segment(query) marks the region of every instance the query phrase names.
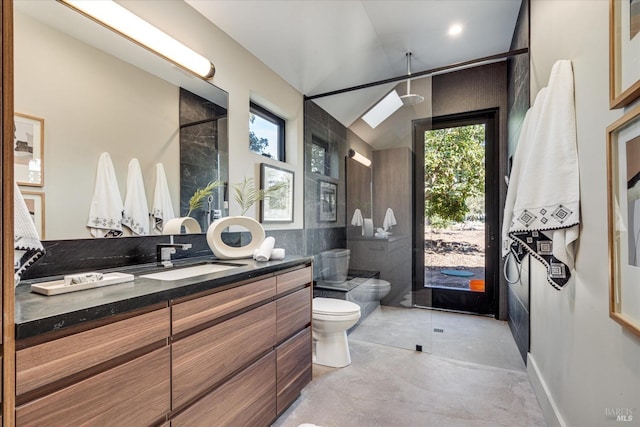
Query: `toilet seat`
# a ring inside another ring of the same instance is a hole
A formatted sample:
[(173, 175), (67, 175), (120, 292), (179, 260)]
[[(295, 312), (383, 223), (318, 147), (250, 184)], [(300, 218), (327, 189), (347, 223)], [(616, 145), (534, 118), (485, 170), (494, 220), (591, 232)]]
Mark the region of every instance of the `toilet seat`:
[(312, 310), (314, 315), (337, 317), (347, 316), (360, 315), (360, 308), (357, 304), (347, 301), (338, 299), (318, 297), (313, 299)]
[(386, 288), (391, 286), (390, 282), (380, 279), (376, 279), (372, 278), (367, 280), (359, 286), (362, 286), (372, 288)]

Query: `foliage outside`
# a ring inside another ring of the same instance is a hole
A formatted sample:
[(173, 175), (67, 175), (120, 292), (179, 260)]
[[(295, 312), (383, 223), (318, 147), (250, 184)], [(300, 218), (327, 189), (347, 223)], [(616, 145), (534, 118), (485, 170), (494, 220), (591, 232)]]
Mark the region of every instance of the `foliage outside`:
[(471, 125), (458, 127), (432, 130), (425, 133), (425, 216), (435, 228), (445, 228), (452, 222), (462, 222), (471, 211), (471, 207), (481, 215), (484, 210), (485, 154), (485, 132), (484, 125)]
[[(265, 154), (265, 150), (269, 145), (269, 140), (266, 138), (260, 138), (256, 135), (254, 131), (250, 130), (249, 134), (249, 138), (250, 150), (256, 153), (262, 154), (272, 157), (266, 153)], [(250, 113), (250, 119), (249, 117), (250, 124), (254, 122), (256, 117), (254, 113)]]

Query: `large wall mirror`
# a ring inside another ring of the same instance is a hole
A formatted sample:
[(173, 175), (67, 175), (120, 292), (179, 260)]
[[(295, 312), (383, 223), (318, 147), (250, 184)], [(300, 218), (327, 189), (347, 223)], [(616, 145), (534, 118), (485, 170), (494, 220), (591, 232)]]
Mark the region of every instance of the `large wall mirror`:
[[(181, 214), (180, 195), (193, 190), (181, 188), (180, 115), (180, 87), (226, 110), (228, 105), (228, 94), (212, 84), (191, 75), (153, 54), (55, 1), (20, 0), (14, 2), (15, 90), (15, 112), (43, 119), (42, 167), (43, 174), (41, 186), (21, 186), (21, 190), (38, 193), (44, 209), (45, 240), (79, 239), (91, 237), (86, 225), (95, 182), (97, 164), (101, 152), (110, 153), (123, 201), (127, 190), (127, 172), (129, 161), (137, 157), (141, 166), (148, 205), (152, 209), (157, 163), (163, 163), (176, 216)], [(228, 154), (222, 152), (211, 165), (216, 179), (228, 182)], [(217, 148), (227, 141), (226, 115), (217, 126)]]

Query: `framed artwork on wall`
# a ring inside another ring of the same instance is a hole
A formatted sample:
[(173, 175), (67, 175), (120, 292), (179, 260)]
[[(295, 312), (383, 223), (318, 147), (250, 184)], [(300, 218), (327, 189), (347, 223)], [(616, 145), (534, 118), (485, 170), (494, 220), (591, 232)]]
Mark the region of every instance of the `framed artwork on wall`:
[(640, 96), (640, 75), (638, 71), (638, 64), (640, 60), (640, 0), (610, 0), (610, 38), (609, 49), (610, 109), (621, 108), (631, 103)]
[(318, 219), (319, 222), (337, 222), (337, 184), (328, 181), (318, 180), (318, 210), (319, 214)]
[(262, 223), (289, 223), (294, 221), (293, 208), (294, 180), (294, 172), (264, 163), (261, 163), (261, 176), (260, 189), (264, 192), (265, 196), (261, 201), (260, 218)]
[(21, 190), (22, 195), (24, 199), (31, 217), (35, 224), (40, 240), (45, 240), (45, 207), (44, 192)]
[(610, 317), (640, 336), (640, 106), (632, 110), (607, 128), (608, 213), (609, 267), (610, 279)]
[(44, 119), (19, 113), (14, 113), (14, 174), (18, 185), (42, 187), (44, 183), (44, 164), (43, 160), (44, 148)]

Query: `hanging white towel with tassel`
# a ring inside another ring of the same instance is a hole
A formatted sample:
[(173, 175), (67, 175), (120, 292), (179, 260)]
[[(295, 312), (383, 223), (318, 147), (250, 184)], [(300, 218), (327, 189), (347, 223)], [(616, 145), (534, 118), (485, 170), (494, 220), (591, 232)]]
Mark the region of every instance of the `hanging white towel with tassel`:
[(360, 209), (355, 209), (351, 222), (352, 226), (362, 226), (364, 221), (363, 216)]
[(388, 208), (386, 211), (385, 216), (383, 220), (383, 227), (384, 231), (388, 231), (393, 225), (397, 225), (397, 222), (392, 209)]
[(127, 186), (127, 192), (124, 205), (122, 224), (131, 230), (134, 235), (143, 236), (149, 234), (149, 212), (141, 169), (139, 162), (135, 157), (129, 163), (128, 167)]
[(100, 155), (98, 164), (96, 181), (87, 224), (93, 237), (101, 238), (104, 237), (118, 237), (122, 235), (122, 220), (123, 204), (112, 162), (109, 154), (105, 152)]
[(502, 234), (503, 240), (502, 255), (506, 256), (510, 251), (519, 257), (528, 252), (546, 266), (548, 283), (560, 290), (569, 281), (574, 264), (575, 243), (579, 236), (579, 181), (577, 152), (573, 76), (571, 62), (565, 59), (555, 63), (552, 69), (548, 86), (540, 91), (531, 109), (527, 112), (515, 154), (507, 194)]
[(44, 255), (45, 251), (41, 242), (36, 227), (23, 197), (17, 185), (14, 182), (14, 281), (14, 285), (18, 284), (21, 276), (27, 268), (31, 266), (37, 259)]
[(154, 227), (158, 232), (162, 233), (165, 223), (175, 218), (175, 215), (167, 182), (165, 171), (162, 163), (156, 163), (156, 181), (154, 193), (154, 198), (152, 215), (154, 222)]

